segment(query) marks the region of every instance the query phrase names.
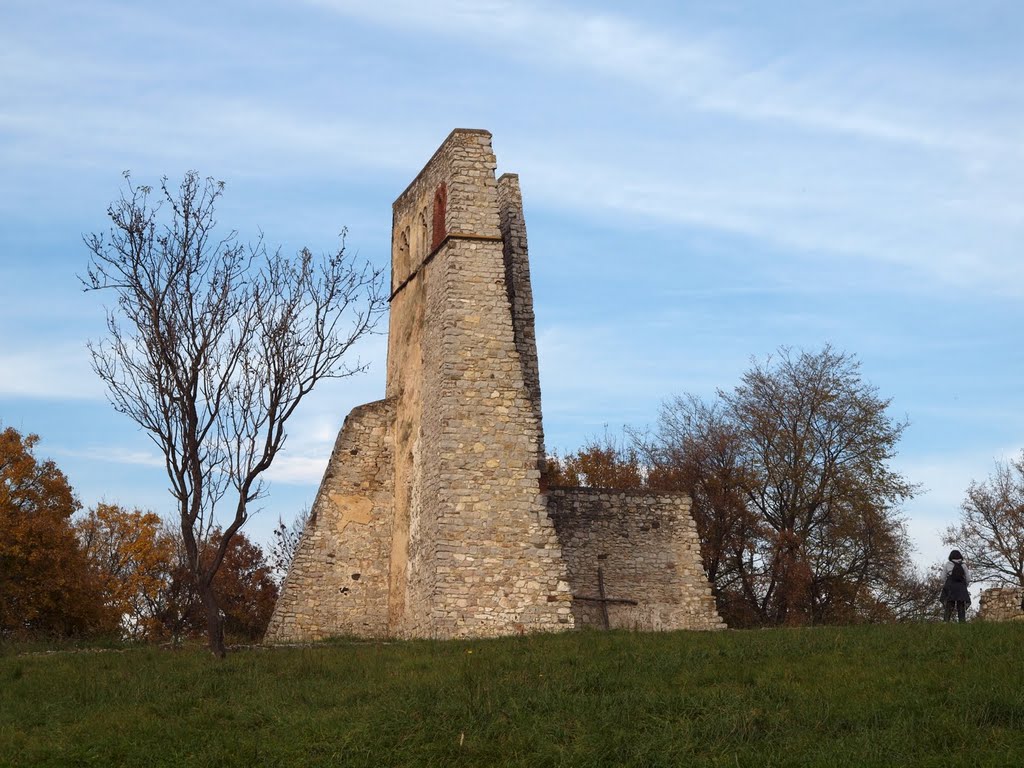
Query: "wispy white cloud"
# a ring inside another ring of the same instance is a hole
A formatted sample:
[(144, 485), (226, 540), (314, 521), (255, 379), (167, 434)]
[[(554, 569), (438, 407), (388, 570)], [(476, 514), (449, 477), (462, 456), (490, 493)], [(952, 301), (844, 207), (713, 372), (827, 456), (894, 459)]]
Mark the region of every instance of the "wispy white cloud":
[[(529, 130), (503, 139), (533, 201), (633, 224), (646, 219), (677, 227), (717, 230), (792, 249), (907, 266), (946, 285), (1017, 296), (1024, 292), (1024, 270), (1014, 246), (1024, 232), (1024, 206), (1013, 192), (1024, 182), (1024, 152), (1016, 138), (1024, 127), (1024, 101), (1009, 83), (976, 82), (954, 71), (920, 73), (910, 66), (895, 72), (868, 59), (808, 62), (805, 58), (763, 60), (720, 32), (654, 24), (587, 8), (526, 2), (445, 0), (429, 4), (392, 0), (369, 4), (345, 0), (308, 0), (307, 4), (334, 16), (486, 50), (488, 57), (515, 59), (522, 79), (545, 75), (566, 81), (582, 74), (587, 89), (617, 82), (657, 97), (642, 106), (649, 127), (625, 144), (593, 114), (593, 100), (570, 126), (544, 125), (543, 136)], [(49, 51), (46, 56), (20, 43), (20, 55), (0, 57), (0, 65), (17, 75), (18, 97), (0, 108), (0, 127), (15, 138), (0, 144), (0, 160), (7, 168), (78, 165), (84, 167), (182, 164), (212, 170), (235, 179), (256, 176), (278, 179), (388, 173), (418, 167), (438, 137), (424, 135), (422, 122), (402, 119), (375, 93), (372, 109), (354, 116), (331, 104), (310, 112), (302, 85), (268, 99), (253, 93), (177, 89), (164, 58), (145, 72), (168, 87), (147, 89), (145, 76), (114, 61), (81, 65), (81, 52)], [(72, 94), (98, 72), (132, 86), (127, 99), (84, 101)], [(687, 126), (704, 112), (736, 119), (731, 138), (717, 139), (718, 125), (708, 125), (697, 142)], [(986, 90), (985, 102), (1004, 105), (997, 118), (970, 108), (978, 86)], [(421, 118), (430, 124), (447, 119), (428, 110)], [(0, 196), (0, 207), (19, 205), (17, 196)], [(603, 105), (614, 112), (616, 93)], [(855, 141), (844, 149), (834, 139)]]
[[(978, 79), (934, 61), (877, 61), (863, 53), (810, 60), (797, 52), (782, 60), (748, 53), (741, 38), (673, 26), (661, 28), (616, 14), (562, 4), (444, 1), (427, 6), (407, 0), (367, 4), (344, 0), (309, 0), (311, 5), (364, 22), (485, 50), (488, 57), (517, 59), (524, 67), (557, 72), (552, 77), (584, 76), (581, 88), (604, 88), (616, 83), (657, 97), (646, 105), (648, 126), (633, 142), (617, 143), (618, 129), (597, 120), (581, 136), (579, 126), (545, 125), (543, 137), (533, 133), (512, 139), (516, 165), (533, 200), (602, 217), (609, 211), (633, 223), (645, 219), (675, 226), (735, 233), (779, 247), (910, 268), (940, 285), (1009, 296), (1024, 296), (1024, 271), (1015, 246), (1024, 231), (1024, 207), (1015, 192), (1024, 181), (1024, 149), (1016, 137), (1024, 130), (1024, 101), (1013, 81)], [(728, 137), (718, 137), (722, 126), (708, 123), (696, 142), (688, 126), (705, 113), (734, 120)], [(998, 116), (974, 108), (981, 91), (987, 104), (1001, 104)], [(606, 103), (613, 113), (622, 94), (611, 92)]]
[(278, 455), (271, 468), (267, 470), (266, 476), (269, 481), (291, 484), (317, 486), (321, 481), (328, 462), (329, 455), (322, 454), (310, 456)]
[[(52, 112), (0, 114), (0, 128), (19, 134), (20, 140), (0, 146), (0, 161), (10, 166), (48, 164), (94, 167), (114, 162), (178, 158), (186, 164), (212, 166), (244, 176), (280, 174), (282, 167), (290, 167), (290, 174), (360, 169), (407, 168), (416, 162), (414, 142), (407, 141), (408, 136), (384, 124), (354, 121), (341, 117), (304, 118), (283, 114), (281, 110), (241, 98), (231, 101), (218, 100), (203, 104), (191, 99), (187, 104), (170, 97), (148, 110), (129, 109), (122, 105), (89, 105), (74, 109), (74, 122), (64, 121)], [(204, 113), (202, 121), (181, 120), (180, 115), (196, 111)], [(252, 160), (268, 154), (274, 158), (273, 168)], [(55, 156), (54, 146), (64, 150)]]
[(158, 468), (166, 467), (164, 459), (154, 451), (124, 449), (119, 446), (99, 446), (95, 445), (83, 448), (58, 448), (54, 450), (54, 454), (60, 457), (70, 457), (112, 464)]
[(11, 398), (85, 400), (98, 400), (104, 398), (104, 390), (100, 381), (91, 371), (88, 354), (83, 345), (67, 344), (42, 345), (34, 350), (0, 351), (0, 397)]
[[(353, 0), (306, 0), (309, 4), (384, 26), (422, 31), (484, 47), (490, 54), (511, 56), (551, 64), (614, 79), (684, 103), (689, 108), (723, 113), (747, 120), (778, 121), (813, 130), (941, 150), (1020, 159), (1024, 151), (1019, 144), (989, 130), (984, 122), (973, 123), (955, 109), (944, 112), (948, 119), (937, 123), (930, 114), (913, 115), (904, 107), (885, 103), (884, 95), (862, 96), (857, 85), (886, 85), (881, 73), (867, 61), (860, 62), (869, 74), (860, 76), (847, 65), (831, 73), (821, 68), (798, 74), (805, 62), (794, 62), (785, 70), (747, 58), (737, 43), (731, 44), (720, 35), (698, 35), (679, 28), (659, 29), (630, 19), (623, 15), (547, 3), (543, 5), (528, 2), (444, 0), (428, 4), (404, 0), (364, 3)], [(950, 70), (940, 83), (947, 96), (972, 94), (974, 85)], [(1024, 108), (1014, 83), (1006, 83), (1005, 99)], [(911, 90), (915, 72), (901, 73)]]
[[(628, 154), (594, 164), (573, 155), (571, 151), (555, 160), (538, 153), (527, 157), (520, 170), (533, 200), (592, 214), (603, 210), (610, 221), (652, 221), (680, 228), (705, 229), (734, 233), (774, 247), (855, 261), (863, 265), (910, 268), (922, 279), (968, 291), (979, 291), (1011, 297), (1024, 295), (1024, 265), (1018, 257), (1016, 233), (1024, 234), (1024, 210), (1019, 221), (1007, 209), (1003, 226), (981, 221), (969, 212), (951, 210), (936, 196), (923, 196), (901, 180), (891, 181), (890, 200), (878, 199), (875, 189), (851, 167), (851, 178), (814, 179), (814, 154), (801, 161), (806, 177), (772, 179), (771, 166), (732, 169), (727, 179), (703, 173), (666, 179), (665, 168), (641, 161), (630, 165)], [(1000, 206), (1002, 188), (977, 190)], [(685, 175), (687, 159), (682, 156), (672, 163)], [(784, 282), (794, 277), (780, 272), (771, 279)], [(918, 281), (910, 287), (921, 292), (929, 286)], [(801, 178), (812, 180), (805, 188)]]

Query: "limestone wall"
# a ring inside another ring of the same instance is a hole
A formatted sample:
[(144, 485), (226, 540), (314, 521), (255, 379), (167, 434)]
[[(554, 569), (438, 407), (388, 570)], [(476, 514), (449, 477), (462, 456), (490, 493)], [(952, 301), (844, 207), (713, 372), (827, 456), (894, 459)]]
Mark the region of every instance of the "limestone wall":
[(437, 404), (437, 416), (443, 428), (431, 452), (438, 458), (437, 519), (437, 550), (438, 588), (431, 622), (442, 635), (501, 635), (511, 631), (560, 629), (572, 626), (565, 571), (555, 533), (539, 490), (540, 474), (536, 461), (541, 436), (536, 411), (523, 382), (504, 277), (505, 273), (501, 243), (482, 241), (453, 241), (436, 263), (446, 282), (442, 342), (446, 364), (444, 389), (450, 394)]
[(267, 643), (320, 639), (338, 635), (383, 636), (387, 634), (389, 556), (392, 530), (393, 464), (392, 460), (394, 401), (384, 400), (357, 407), (347, 417), (335, 445), (306, 528), (266, 634)]
[[(436, 434), (436, 411), (423, 404), (433, 404), (439, 396), (439, 363), (436, 321), (443, 298), (432, 261), (437, 251), (436, 236), (443, 240), (451, 226), (448, 217), (448, 183), (453, 171), (451, 136), (393, 204), (393, 235), (397, 241), (393, 249), (387, 387), (388, 396), (397, 400), (395, 531), (391, 556), (391, 587), (389, 629), (392, 635), (421, 635), (429, 633), (429, 609), (436, 586), (435, 549), (437, 540), (435, 516), (422, 513), (436, 505), (436, 484), (430, 480), (436, 473), (436, 455), (426, 446), (434, 441), (423, 436)], [(403, 270), (401, 247), (408, 233), (410, 248), (407, 270)], [(443, 210), (435, 212), (435, 207), (443, 203)]]
[(1022, 610), (1022, 600), (1024, 600), (1024, 591), (1019, 588), (991, 588), (981, 592), (978, 618), (987, 621), (999, 621), (1024, 620), (1024, 610)]
[[(562, 629), (572, 625), (565, 574), (556, 537), (539, 492), (538, 457), (542, 452), (538, 385), (527, 389), (516, 333), (501, 222), (496, 165), (488, 132), (459, 130), (452, 133), (394, 205), (394, 223), (403, 244), (406, 228), (411, 232), (408, 275), (393, 279), (388, 395), (397, 399), (395, 547), (392, 552), (392, 585), (405, 587), (400, 597), (392, 593), (392, 632), (404, 636), (480, 636), (506, 634), (517, 630)], [(525, 234), (520, 206), (517, 242), (521, 259), (525, 261)], [(536, 369), (536, 345), (532, 346), (532, 367)], [(524, 295), (530, 295), (526, 271)], [(443, 220), (445, 232), (433, 231)]]
[(518, 178), (511, 174), (495, 179), (495, 160), (488, 131), (453, 130), (393, 206), (392, 268), (386, 399), (354, 410), (344, 423), (313, 509), (313, 516), (285, 584), (267, 636), (269, 643), (307, 640), (336, 635), (423, 637), (492, 636), (531, 631), (559, 631), (595, 621), (594, 606), (570, 595), (597, 594), (596, 572), (600, 565), (609, 595), (624, 594), (639, 605), (610, 604), (611, 625), (652, 629), (721, 627), (700, 562), (696, 534), (685, 498), (564, 488), (545, 496), (541, 475), (544, 452), (538, 364), (526, 236)]
[(577, 488), (550, 488), (548, 494), (548, 509), (558, 534), (573, 596), (572, 610), (577, 625), (601, 627), (603, 623), (602, 602), (591, 599), (600, 597), (599, 568), (606, 598), (636, 601), (637, 605), (605, 602), (610, 627), (648, 630), (719, 629), (725, 626), (717, 613), (714, 598), (702, 564), (696, 528), (689, 511), (690, 499), (684, 495)]
[(519, 179), (516, 174), (504, 174), (498, 180), (498, 201), (500, 226), (503, 242), (503, 252), (506, 288), (512, 311), (515, 341), (527, 394), (533, 405), (538, 426), (538, 444), (537, 467), (543, 471), (545, 458), (542, 424), (540, 382), (535, 330), (535, 319), (526, 230)]

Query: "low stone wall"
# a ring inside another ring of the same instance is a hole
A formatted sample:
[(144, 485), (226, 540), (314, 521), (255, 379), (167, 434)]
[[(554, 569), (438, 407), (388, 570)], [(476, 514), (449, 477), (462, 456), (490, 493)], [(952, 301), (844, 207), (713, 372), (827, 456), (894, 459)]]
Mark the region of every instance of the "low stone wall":
[(575, 625), (646, 630), (722, 629), (726, 626), (717, 613), (714, 597), (703, 568), (696, 526), (689, 511), (690, 499), (684, 495), (582, 488), (552, 488), (548, 490), (548, 510), (559, 539), (573, 597), (572, 608)]
[(1024, 590), (1017, 588), (991, 588), (981, 592), (978, 618), (987, 621), (999, 621), (1024, 620), (1024, 611), (1021, 607), (1024, 600)]

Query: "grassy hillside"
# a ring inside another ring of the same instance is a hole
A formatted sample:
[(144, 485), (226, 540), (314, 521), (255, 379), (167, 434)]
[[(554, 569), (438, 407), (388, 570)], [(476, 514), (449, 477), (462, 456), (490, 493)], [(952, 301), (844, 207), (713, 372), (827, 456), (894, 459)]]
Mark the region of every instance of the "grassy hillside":
[(0, 658), (0, 765), (203, 766), (440, 766), (957, 765), (1014, 766), (1024, 762), (1024, 624), (931, 625), (671, 634), (582, 633), (474, 642), (333, 643), (309, 648), (239, 651), (220, 663), (199, 650), (173, 652), (147, 648), (113, 652), (18, 655), (9, 647)]

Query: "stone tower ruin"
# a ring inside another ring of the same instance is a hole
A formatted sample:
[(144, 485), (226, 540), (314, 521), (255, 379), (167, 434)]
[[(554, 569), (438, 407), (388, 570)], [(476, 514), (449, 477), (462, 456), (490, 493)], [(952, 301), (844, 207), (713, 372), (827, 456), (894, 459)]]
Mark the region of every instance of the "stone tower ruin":
[(686, 496), (589, 489), (546, 489), (538, 364), (525, 226), (518, 177), (508, 173), (497, 179), (489, 132), (460, 129), (453, 131), (393, 205), (392, 264), (386, 398), (352, 410), (339, 434), (306, 529), (267, 632), (267, 642), (293, 642), (342, 635), (366, 637), (480, 637), (539, 631), (556, 631), (587, 624), (655, 629), (722, 627), (701, 563), (697, 537)]

